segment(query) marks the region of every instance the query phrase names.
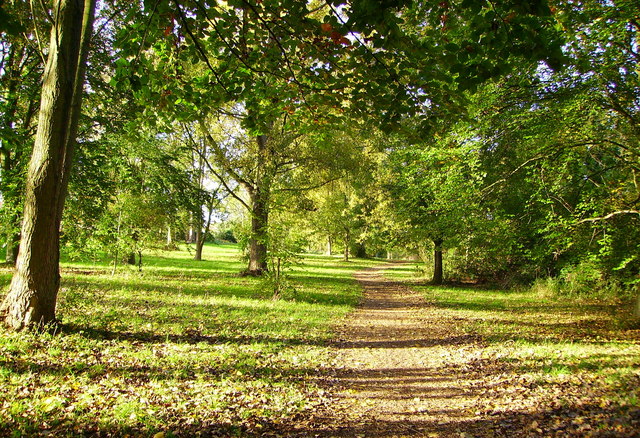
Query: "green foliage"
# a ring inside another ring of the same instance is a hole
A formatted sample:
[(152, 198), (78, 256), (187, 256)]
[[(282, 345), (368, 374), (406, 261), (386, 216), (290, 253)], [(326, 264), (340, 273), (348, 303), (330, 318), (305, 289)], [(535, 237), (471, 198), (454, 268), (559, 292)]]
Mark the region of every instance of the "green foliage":
[(305, 237), (296, 231), (300, 227), (290, 218), (285, 218), (282, 215), (275, 220), (271, 219), (268, 234), (269, 241), (267, 257), (268, 257), (268, 271), (265, 276), (261, 286), (266, 291), (272, 294), (274, 299), (295, 299), (296, 293), (296, 289), (294, 283), (292, 283), (290, 273), (294, 267), (299, 267), (303, 264), (301, 254), (304, 250), (306, 241)]
[(225, 243), (238, 243), (233, 230), (229, 228), (225, 228), (227, 229), (222, 229), (211, 236), (214, 240), (215, 241)]

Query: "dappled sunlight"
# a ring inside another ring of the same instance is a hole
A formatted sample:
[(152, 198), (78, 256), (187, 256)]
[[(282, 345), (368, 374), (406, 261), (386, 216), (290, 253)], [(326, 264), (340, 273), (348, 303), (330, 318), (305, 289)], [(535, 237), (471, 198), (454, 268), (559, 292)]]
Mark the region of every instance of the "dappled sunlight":
[[(357, 275), (365, 289), (365, 297), (358, 310), (339, 329), (337, 338), (332, 344), (336, 355), (318, 378), (326, 387), (339, 389), (335, 400), (311, 419), (312, 431), (317, 436), (382, 436), (464, 436), (487, 437), (587, 436), (600, 433), (618, 436), (633, 436), (640, 421), (637, 389), (640, 382), (640, 339), (632, 332), (621, 334), (627, 341), (605, 336), (610, 332), (601, 331), (598, 338), (585, 333), (580, 323), (591, 324), (602, 309), (598, 306), (580, 307), (580, 303), (560, 303), (555, 307), (524, 293), (514, 294), (468, 288), (421, 287), (419, 293), (401, 284), (386, 280), (373, 270)], [(394, 276), (402, 267), (388, 265)]]
[(187, 252), (172, 252), (146, 257), (142, 273), (124, 266), (111, 276), (109, 266), (68, 263), (63, 264), (59, 309), (60, 322), (55, 335), (34, 335), (27, 333), (4, 333), (0, 345), (0, 377), (4, 407), (0, 411), (0, 433), (12, 429), (33, 433), (39, 430), (70, 434), (78, 433), (153, 434), (157, 431), (194, 432), (225, 435), (277, 420), (282, 421), (314, 408), (323, 399), (316, 384), (307, 379), (323, 364), (330, 335), (330, 324), (345, 315), (358, 300), (360, 289), (351, 275), (361, 266), (355, 262), (347, 269), (330, 258), (313, 257), (308, 267), (290, 274), (297, 292), (286, 299), (276, 299), (261, 287), (262, 279), (237, 275), (242, 267), (236, 246), (206, 246), (205, 256), (211, 261), (193, 262)]

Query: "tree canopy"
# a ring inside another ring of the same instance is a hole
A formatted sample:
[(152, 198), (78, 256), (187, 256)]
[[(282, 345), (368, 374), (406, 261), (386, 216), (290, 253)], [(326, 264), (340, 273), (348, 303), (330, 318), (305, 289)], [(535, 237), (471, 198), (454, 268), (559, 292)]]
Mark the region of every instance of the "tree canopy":
[[(426, 259), (435, 247), (435, 282), (456, 278), (530, 281), (543, 275), (564, 278), (581, 271), (593, 282), (635, 285), (640, 270), (637, 183), (640, 97), (638, 31), (638, 11), (633, 2), (477, 0), (431, 2), (404, 0), (299, 1), (285, 0), (152, 0), (131, 4), (114, 0), (101, 3), (92, 26), (93, 5), (85, 5), (84, 34), (62, 33), (64, 0), (36, 7), (20, 1), (0, 4), (0, 150), (2, 157), (0, 188), (7, 261), (13, 262), (20, 221), (25, 224), (43, 214), (36, 181), (38, 156), (45, 162), (60, 152), (62, 164), (52, 171), (53, 192), (60, 201), (46, 230), (55, 237), (47, 248), (48, 309), (15, 327), (54, 321), (58, 269), (58, 232), (62, 232), (62, 250), (71, 254), (107, 252), (117, 267), (119, 259), (194, 232), (199, 246), (216, 220), (239, 205), (237, 233), (246, 235), (248, 275), (261, 275), (273, 269), (271, 251), (284, 251), (282, 242), (306, 243), (309, 250), (329, 242), (346, 256), (415, 250)], [(55, 123), (41, 116), (63, 104), (74, 109), (60, 120), (67, 128), (52, 139), (67, 147), (31, 153), (32, 146), (46, 140), (34, 135)], [(66, 103), (44, 92), (50, 84), (39, 80), (72, 71), (78, 93)], [(80, 52), (75, 65), (48, 66), (62, 48), (55, 38), (69, 37), (72, 49)], [(20, 293), (40, 297), (39, 285), (14, 288), (2, 308), (9, 308)], [(29, 260), (29, 232), (23, 224), (21, 254)], [(67, 209), (62, 217), (68, 181), (70, 185)], [(75, 173), (69, 178), (67, 170), (73, 158)], [(24, 199), (35, 204), (23, 212)], [(44, 35), (54, 35), (49, 47)], [(41, 117), (35, 117), (40, 99)]]

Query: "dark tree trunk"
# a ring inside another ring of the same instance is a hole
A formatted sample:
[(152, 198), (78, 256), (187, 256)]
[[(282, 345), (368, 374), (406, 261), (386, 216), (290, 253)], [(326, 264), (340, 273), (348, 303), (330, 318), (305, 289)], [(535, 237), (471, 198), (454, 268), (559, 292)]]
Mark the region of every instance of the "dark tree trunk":
[(54, 14), (48, 58), (44, 73), (38, 126), (33, 153), (27, 175), (20, 251), (10, 289), (2, 307), (6, 324), (15, 330), (44, 325), (55, 321), (55, 311), (60, 279), (59, 268), (59, 231), (70, 171), (80, 109), (85, 68), (95, 9), (95, 0), (56, 0), (52, 9)]
[(256, 183), (249, 191), (251, 203), (251, 235), (249, 243), (249, 263), (246, 275), (259, 276), (268, 271), (268, 226), (270, 194), (272, 177), (270, 157), (271, 152), (268, 146), (269, 137), (265, 135), (261, 135), (256, 138), (258, 149), (258, 163), (257, 167), (259, 175), (256, 179)]
[(441, 285), (443, 282), (443, 272), (442, 253), (442, 249), (443, 239), (436, 239), (433, 241), (434, 245), (434, 271), (433, 275), (432, 284), (437, 285)]
[(345, 230), (344, 243), (344, 254), (343, 259), (346, 263), (347, 262), (349, 261), (350, 249), (349, 249), (351, 241), (350, 236), (350, 232), (347, 228), (347, 230)]
[(268, 242), (268, 196), (262, 192), (259, 186), (256, 191), (251, 194), (251, 235), (249, 243), (249, 264), (246, 274), (256, 276), (261, 275), (268, 270), (267, 258)]

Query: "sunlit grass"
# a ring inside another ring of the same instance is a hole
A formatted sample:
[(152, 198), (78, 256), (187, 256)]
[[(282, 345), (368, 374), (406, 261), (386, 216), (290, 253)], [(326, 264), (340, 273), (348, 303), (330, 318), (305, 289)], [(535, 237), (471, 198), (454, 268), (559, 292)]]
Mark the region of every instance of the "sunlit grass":
[(451, 318), (459, 328), (469, 334), (480, 335), (484, 343), (483, 358), (489, 363), (497, 362), (496, 369), (501, 370), (500, 378), (534, 382), (542, 388), (563, 388), (555, 396), (570, 399), (579, 404), (585, 401), (576, 401), (581, 397), (606, 407), (615, 402), (623, 414), (629, 406), (638, 408), (640, 373), (640, 331), (628, 322), (632, 319), (631, 306), (616, 299), (609, 300), (584, 298), (579, 300), (543, 294), (536, 290), (521, 289), (512, 291), (489, 289), (473, 286), (432, 286), (417, 278), (415, 265), (404, 264), (386, 272), (389, 277), (406, 282), (413, 288), (422, 292), (427, 302), (439, 309), (443, 318)]
[[(376, 262), (364, 261), (345, 263), (336, 258), (309, 256), (289, 274), (294, 293), (276, 301), (261, 285), (262, 279), (238, 276), (243, 267), (236, 246), (206, 246), (203, 262), (194, 262), (187, 250), (144, 256), (142, 273), (134, 267), (121, 266), (113, 276), (108, 263), (64, 262), (58, 312), (62, 324), (58, 334), (0, 333), (0, 435), (50, 434), (72, 436), (100, 433), (152, 435), (158, 432), (183, 435), (223, 433), (229, 436), (259, 429), (266, 423), (283, 421), (323, 400), (307, 377), (323, 364), (332, 323), (346, 314), (359, 301), (361, 290), (353, 278), (353, 272)], [(5, 290), (11, 278), (7, 267), (0, 274)]]

